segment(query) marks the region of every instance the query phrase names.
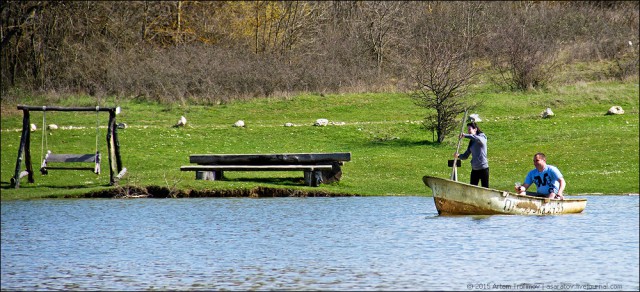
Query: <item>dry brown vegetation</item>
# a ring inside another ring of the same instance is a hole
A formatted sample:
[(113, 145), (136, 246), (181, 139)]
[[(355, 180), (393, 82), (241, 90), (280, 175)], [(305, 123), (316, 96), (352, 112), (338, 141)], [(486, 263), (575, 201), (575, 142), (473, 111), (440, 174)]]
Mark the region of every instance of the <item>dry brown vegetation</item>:
[[(542, 87), (552, 80), (555, 66), (575, 62), (607, 61), (611, 64), (605, 72), (598, 72), (598, 78), (625, 78), (638, 75), (638, 1), (621, 2), (597, 1), (473, 2), (277, 1), (229, 2), (209, 1), (1, 1), (0, 6), (1, 22), (1, 82), (2, 100), (15, 102), (23, 93), (110, 95), (163, 102), (220, 103), (231, 99), (312, 92), (402, 91), (415, 90), (419, 70), (432, 65), (434, 48), (446, 48), (438, 62), (461, 61), (459, 68), (466, 70), (468, 64), (490, 64), (479, 69), (488, 70), (496, 84), (517, 90)], [(473, 79), (463, 79), (467, 85)]]

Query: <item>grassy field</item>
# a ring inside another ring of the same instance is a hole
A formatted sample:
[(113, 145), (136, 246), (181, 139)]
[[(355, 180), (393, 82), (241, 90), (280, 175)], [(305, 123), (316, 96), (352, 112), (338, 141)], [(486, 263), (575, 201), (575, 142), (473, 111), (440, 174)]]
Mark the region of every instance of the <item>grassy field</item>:
[[(317, 95), (261, 99), (212, 106), (164, 105), (132, 101), (118, 101), (112, 97), (101, 100), (101, 106), (121, 106), (122, 112), (116, 119), (129, 127), (119, 130), (122, 160), (129, 173), (120, 181), (120, 188), (157, 186), (174, 190), (209, 190), (252, 189), (256, 186), (360, 195), (431, 195), (431, 191), (420, 180), (425, 175), (448, 177), (452, 170), (446, 166), (455, 151), (457, 138), (450, 137), (442, 144), (435, 143), (431, 132), (425, 132), (420, 123), (427, 110), (417, 107), (405, 94), (373, 94)], [(639, 193), (639, 83), (604, 82), (583, 83), (553, 88), (545, 91), (523, 93), (499, 92), (489, 88), (476, 88), (473, 98), (484, 101), (483, 106), (475, 111), (483, 120), (479, 125), (487, 135), (492, 188), (512, 190), (514, 182), (523, 180), (527, 172), (533, 168), (532, 157), (536, 152), (546, 152), (549, 164), (558, 166), (568, 182), (566, 193), (572, 195), (600, 193), (607, 194)], [(299, 153), (304, 152), (351, 152), (353, 160), (343, 165), (343, 176), (340, 182), (314, 188), (302, 186), (302, 172), (227, 172), (228, 181), (195, 181), (193, 172), (180, 172), (180, 166), (189, 164), (189, 155), (207, 153)], [(4, 104), (2, 117), (1, 196), (3, 200), (50, 197), (77, 196), (110, 188), (107, 160), (103, 159), (103, 173), (98, 176), (88, 171), (52, 171), (45, 177), (36, 171), (34, 184), (29, 184), (23, 179), (20, 189), (9, 188), (9, 183), (15, 169), (22, 117), (14, 105)], [(98, 149), (106, 154), (106, 136), (107, 114), (55, 112), (47, 112), (46, 123), (84, 128), (47, 132), (46, 148), (58, 153), (93, 153), (96, 146), (96, 123), (100, 124)], [(32, 112), (30, 121), (39, 127), (32, 135), (32, 157), (37, 171), (42, 157), (42, 112)], [(58, 101), (57, 106), (95, 106), (96, 100), (85, 97), (77, 97)], [(469, 181), (470, 163), (463, 160), (463, 165), (458, 171), (460, 181)], [(612, 105), (623, 106), (625, 115), (604, 115)], [(319, 117), (340, 124), (323, 127), (312, 126)], [(539, 115), (548, 106), (557, 115), (550, 119), (541, 119)], [(183, 114), (189, 124), (183, 128), (172, 127)], [(22, 100), (22, 104), (43, 105), (34, 98)], [(238, 120), (245, 120), (246, 128), (231, 127)], [(294, 123), (296, 127), (283, 127), (286, 122)], [(461, 146), (461, 152), (466, 148), (466, 139)]]

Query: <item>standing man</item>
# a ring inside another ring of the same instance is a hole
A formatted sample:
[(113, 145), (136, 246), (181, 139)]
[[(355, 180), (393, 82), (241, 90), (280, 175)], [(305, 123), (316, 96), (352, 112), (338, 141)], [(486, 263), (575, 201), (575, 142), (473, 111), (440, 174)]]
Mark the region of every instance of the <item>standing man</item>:
[(467, 123), (468, 134), (461, 133), (460, 138), (466, 138), (471, 139), (465, 152), (461, 154), (455, 154), (453, 156), (463, 160), (467, 159), (471, 154), (472, 156), (471, 163), (472, 169), (471, 173), (470, 184), (477, 185), (481, 182), (482, 187), (489, 188), (489, 166), (487, 156), (487, 137), (479, 128), (475, 122)]
[(527, 188), (534, 182), (537, 188), (536, 193), (527, 192), (526, 194), (541, 197), (552, 199), (564, 199), (563, 193), (566, 186), (566, 182), (564, 179), (562, 174), (556, 166), (546, 164), (546, 155), (542, 153), (536, 153), (534, 156), (533, 161), (535, 168), (528, 173), (522, 186), (516, 186), (515, 188), (517, 193), (524, 194)]

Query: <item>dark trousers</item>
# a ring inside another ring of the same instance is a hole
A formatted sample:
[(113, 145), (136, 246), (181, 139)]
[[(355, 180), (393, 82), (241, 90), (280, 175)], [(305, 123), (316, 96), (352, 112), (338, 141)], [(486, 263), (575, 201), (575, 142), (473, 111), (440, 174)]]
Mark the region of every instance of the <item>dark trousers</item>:
[(489, 168), (485, 168), (487, 169), (475, 170), (471, 170), (470, 184), (478, 186), (479, 181), (481, 181), (482, 188), (483, 187), (488, 188), (489, 186)]

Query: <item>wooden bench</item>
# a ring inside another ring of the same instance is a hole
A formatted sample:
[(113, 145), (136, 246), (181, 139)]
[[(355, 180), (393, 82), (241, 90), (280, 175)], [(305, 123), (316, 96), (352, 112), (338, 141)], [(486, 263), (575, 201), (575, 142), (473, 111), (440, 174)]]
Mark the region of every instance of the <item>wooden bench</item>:
[(224, 171), (303, 171), (305, 184), (309, 186), (317, 186), (321, 183), (328, 183), (339, 181), (342, 175), (341, 167), (345, 161), (350, 161), (351, 157), (350, 153), (340, 152), (342, 153), (303, 153), (281, 154), (198, 154), (190, 155), (190, 163), (194, 163), (198, 165), (181, 166), (180, 171), (196, 171), (196, 179), (209, 180), (217, 180), (224, 179)]

